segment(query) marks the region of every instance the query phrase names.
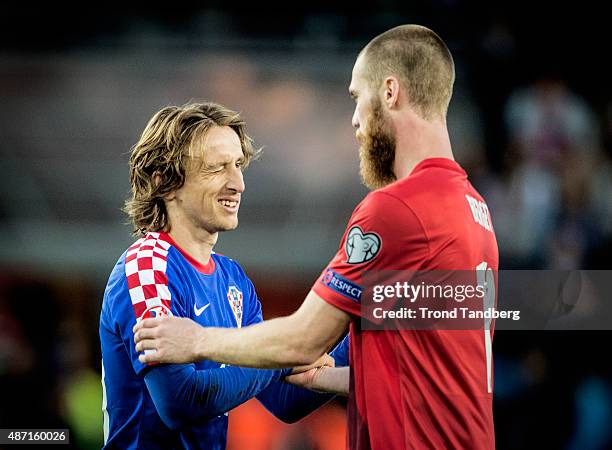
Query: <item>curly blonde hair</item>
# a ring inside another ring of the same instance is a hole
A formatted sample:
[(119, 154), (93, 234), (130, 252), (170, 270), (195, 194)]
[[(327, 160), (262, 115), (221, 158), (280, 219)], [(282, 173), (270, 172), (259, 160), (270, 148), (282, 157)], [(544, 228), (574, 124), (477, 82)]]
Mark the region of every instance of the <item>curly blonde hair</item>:
[(134, 235), (143, 235), (147, 232), (166, 230), (168, 225), (168, 217), (164, 200), (164, 196), (182, 187), (185, 181), (185, 177), (187, 160), (192, 156), (192, 143), (216, 126), (227, 126), (233, 129), (239, 137), (244, 157), (244, 168), (259, 155), (260, 150), (254, 150), (253, 141), (246, 133), (246, 125), (240, 114), (221, 105), (211, 102), (185, 104), (181, 106), (168, 106), (157, 112), (151, 119), (145, 128), (139, 140), (132, 149), (129, 164), (130, 170), (131, 198), (127, 199), (123, 209), (128, 215), (133, 225)]

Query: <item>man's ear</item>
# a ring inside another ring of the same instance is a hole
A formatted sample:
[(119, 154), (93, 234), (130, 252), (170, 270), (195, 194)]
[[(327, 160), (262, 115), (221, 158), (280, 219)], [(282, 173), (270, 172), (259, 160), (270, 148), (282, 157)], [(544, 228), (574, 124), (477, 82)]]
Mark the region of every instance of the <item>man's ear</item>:
[(398, 108), (399, 104), (399, 98), (400, 84), (398, 79), (394, 76), (389, 76), (384, 80), (383, 87), (384, 88), (383, 95), (383, 100), (389, 109), (394, 109)]
[[(156, 187), (162, 182), (162, 177), (160, 172), (156, 171), (153, 175), (153, 182)], [(175, 194), (174, 191), (163, 196), (164, 201), (171, 201), (175, 198)]]

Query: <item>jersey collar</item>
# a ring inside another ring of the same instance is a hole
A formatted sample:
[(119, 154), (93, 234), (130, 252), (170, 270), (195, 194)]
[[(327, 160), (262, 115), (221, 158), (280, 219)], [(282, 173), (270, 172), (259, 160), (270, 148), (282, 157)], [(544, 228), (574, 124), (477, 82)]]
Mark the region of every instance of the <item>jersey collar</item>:
[(181, 254), (195, 269), (204, 274), (209, 275), (213, 273), (215, 269), (215, 262), (212, 255), (215, 253), (213, 251), (207, 264), (202, 264), (199, 262), (185, 251), (172, 239), (168, 233), (164, 232), (159, 233), (160, 238), (175, 247)]
[(429, 168), (440, 168), (454, 171), (465, 175), (466, 173), (456, 161), (446, 158), (442, 158), (439, 157), (435, 158), (427, 158), (418, 163), (413, 169), (409, 176), (414, 175), (419, 172), (425, 170)]

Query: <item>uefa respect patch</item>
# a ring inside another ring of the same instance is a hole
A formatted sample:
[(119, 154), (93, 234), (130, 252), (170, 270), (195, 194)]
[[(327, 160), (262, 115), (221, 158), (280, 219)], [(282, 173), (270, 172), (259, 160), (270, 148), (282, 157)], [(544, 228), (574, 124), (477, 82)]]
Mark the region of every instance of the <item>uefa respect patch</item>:
[(342, 295), (356, 302), (360, 302), (363, 290), (363, 288), (338, 274), (329, 267), (322, 278), (322, 283)]

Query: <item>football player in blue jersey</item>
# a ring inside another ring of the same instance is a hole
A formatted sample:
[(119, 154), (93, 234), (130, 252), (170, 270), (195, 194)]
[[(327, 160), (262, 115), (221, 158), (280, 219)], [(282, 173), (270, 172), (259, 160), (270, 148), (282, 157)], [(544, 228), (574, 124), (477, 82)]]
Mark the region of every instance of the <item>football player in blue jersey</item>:
[[(332, 395), (313, 392), (281, 382), (292, 370), (261, 370), (221, 365), (212, 361), (203, 361), (193, 364), (146, 365), (140, 362), (133, 343), (133, 326), (139, 320), (150, 317), (177, 316), (189, 318), (203, 326), (242, 327), (262, 321), (261, 306), (252, 283), (236, 262), (213, 251), (219, 232), (237, 228), (241, 195), (245, 188), (242, 171), (257, 154), (245, 130), (245, 123), (237, 113), (215, 103), (197, 103), (176, 107), (166, 107), (153, 116), (132, 152), (130, 162), (132, 196), (124, 206), (140, 238), (122, 254), (112, 271), (105, 291), (100, 320), (100, 334), (103, 363), (103, 381), (104, 436), (105, 448), (133, 449), (167, 449), (180, 448), (225, 449), (229, 410), (255, 396), (276, 416), (288, 423), (300, 419), (331, 399)], [(313, 378), (314, 368), (324, 365), (348, 365), (348, 339), (345, 338), (331, 354), (310, 367), (294, 369), (294, 373), (306, 373), (300, 377)]]

